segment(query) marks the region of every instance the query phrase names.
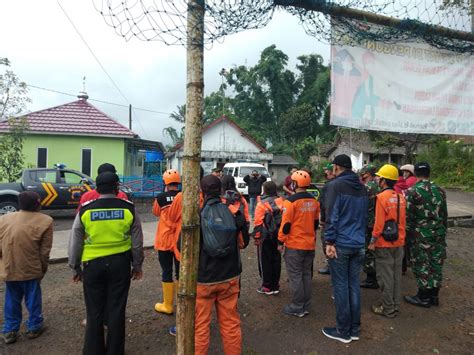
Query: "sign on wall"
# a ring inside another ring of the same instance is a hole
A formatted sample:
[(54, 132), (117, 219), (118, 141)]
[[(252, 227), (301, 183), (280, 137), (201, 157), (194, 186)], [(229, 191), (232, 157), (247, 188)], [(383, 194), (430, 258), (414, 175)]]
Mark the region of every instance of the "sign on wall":
[(409, 42), (397, 43), (386, 43), (369, 40), (363, 40), (357, 47), (346, 45), (333, 45), (331, 49), (331, 124), (353, 128), (410, 133), (451, 134), (474, 135), (474, 56), (441, 50), (424, 43)]

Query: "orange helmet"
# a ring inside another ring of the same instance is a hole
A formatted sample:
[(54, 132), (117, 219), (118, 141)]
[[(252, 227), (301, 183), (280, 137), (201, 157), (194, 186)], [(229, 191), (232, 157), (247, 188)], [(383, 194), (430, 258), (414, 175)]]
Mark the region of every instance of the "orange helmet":
[(174, 183), (178, 184), (181, 183), (181, 177), (178, 171), (177, 171), (173, 169), (168, 169), (163, 175), (163, 180), (165, 185), (168, 185)]
[(302, 170), (298, 170), (291, 175), (291, 180), (295, 181), (297, 183), (297, 187), (302, 188), (307, 187), (309, 186), (311, 182), (311, 178), (308, 172)]

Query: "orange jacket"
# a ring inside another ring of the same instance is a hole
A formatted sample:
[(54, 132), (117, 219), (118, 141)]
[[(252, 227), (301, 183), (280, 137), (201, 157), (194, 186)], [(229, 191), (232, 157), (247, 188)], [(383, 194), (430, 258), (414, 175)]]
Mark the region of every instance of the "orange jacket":
[[(243, 211), (246, 222), (249, 223), (250, 221), (248, 204), (244, 197), (241, 197), (240, 201), (237, 201), (233, 203), (227, 205), (227, 201), (225, 198), (221, 198), (222, 203), (226, 204), (228, 207), (231, 213), (234, 215), (238, 212), (242, 204), (243, 206)], [(239, 247), (240, 249), (244, 249), (245, 244), (244, 242), (244, 238), (242, 232), (239, 232), (238, 238), (239, 240)], [(248, 228), (248, 223), (247, 226)]]
[(397, 193), (391, 189), (385, 189), (377, 195), (376, 199), (375, 216), (375, 222), (372, 234), (372, 237), (376, 239), (375, 244), (375, 248), (384, 248), (399, 247), (405, 245), (406, 225), (406, 201), (402, 194), (398, 194), (400, 201), (398, 230), (399, 228), (399, 236), (397, 241), (393, 242), (388, 242), (384, 240), (382, 233), (385, 222), (389, 220), (397, 220)]
[(174, 242), (176, 226), (176, 219), (181, 219), (181, 213), (177, 216), (172, 216), (171, 207), (173, 200), (180, 191), (167, 191), (157, 195), (153, 205), (153, 214), (159, 218), (155, 238), (154, 246), (155, 250), (166, 251), (174, 250)]
[(312, 195), (305, 191), (296, 193), (284, 201), (282, 219), (278, 237), (279, 241), (289, 248), (301, 250), (315, 250), (316, 229), (319, 222), (320, 204)]
[[(257, 239), (261, 237), (261, 229), (263, 225), (265, 217), (266, 212), (273, 213), (270, 203), (263, 198), (257, 205), (255, 209), (254, 222), (254, 238)], [(275, 196), (274, 202), (280, 210), (283, 210), (284, 202), (284, 198)]]

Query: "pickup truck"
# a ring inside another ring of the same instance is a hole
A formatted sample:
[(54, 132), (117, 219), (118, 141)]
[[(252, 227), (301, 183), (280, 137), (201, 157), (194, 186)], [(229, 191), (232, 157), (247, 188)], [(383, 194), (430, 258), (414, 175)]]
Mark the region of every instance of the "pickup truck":
[[(42, 209), (73, 209), (77, 208), (82, 194), (96, 187), (95, 183), (89, 176), (74, 170), (63, 168), (38, 168), (24, 170), (21, 177), (17, 183), (0, 183), (0, 215), (1, 215), (19, 210), (17, 197), (21, 192), (30, 190), (38, 193), (41, 198)], [(121, 186), (121, 191), (125, 188)], [(129, 195), (127, 191), (123, 191)]]

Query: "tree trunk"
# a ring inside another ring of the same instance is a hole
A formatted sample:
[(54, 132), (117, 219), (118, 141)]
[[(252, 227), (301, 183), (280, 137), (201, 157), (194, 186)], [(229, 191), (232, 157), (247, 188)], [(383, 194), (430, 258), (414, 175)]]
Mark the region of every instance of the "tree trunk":
[(177, 355), (194, 355), (194, 324), (198, 267), (200, 230), (199, 223), (199, 184), (201, 153), (202, 130), (203, 96), (204, 83), (203, 74), (203, 47), (204, 25), (204, 10), (205, 0), (189, 0), (188, 4), (187, 21), (187, 90), (183, 166), (183, 197), (182, 220), (181, 253), (180, 278), (177, 295), (177, 314), (176, 318), (177, 326)]

